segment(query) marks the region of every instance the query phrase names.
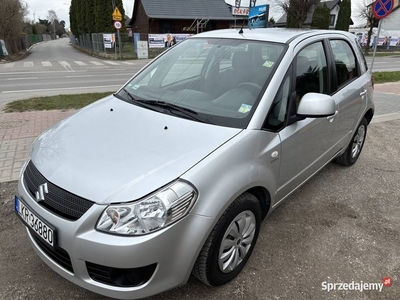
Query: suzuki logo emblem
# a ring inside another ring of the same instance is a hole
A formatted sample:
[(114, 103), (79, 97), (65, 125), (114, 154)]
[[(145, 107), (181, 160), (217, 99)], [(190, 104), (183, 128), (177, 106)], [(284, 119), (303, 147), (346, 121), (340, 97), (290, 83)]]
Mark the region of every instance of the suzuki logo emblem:
[(38, 191), (36, 193), (36, 200), (37, 202), (42, 201), (46, 200), (45, 199), (45, 197), (44, 197), (47, 192), (48, 194), (48, 188), (47, 183), (43, 183), (45, 184), (41, 184), (38, 188)]

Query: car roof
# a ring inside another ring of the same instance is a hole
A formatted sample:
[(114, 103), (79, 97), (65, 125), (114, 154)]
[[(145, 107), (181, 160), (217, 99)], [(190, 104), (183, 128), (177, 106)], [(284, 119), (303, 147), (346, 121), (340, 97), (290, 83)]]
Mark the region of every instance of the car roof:
[(243, 28), (243, 33), (239, 33), (240, 29), (225, 29), (219, 30), (209, 31), (195, 35), (193, 38), (227, 38), (242, 39), (255, 40), (275, 42), (282, 43), (289, 43), (293, 40), (299, 37), (302, 37), (302, 39), (312, 36), (318, 35), (337, 34), (339, 33), (348, 35), (348, 33), (342, 31), (332, 30), (318, 30), (302, 29), (280, 28), (257, 28), (253, 29)]

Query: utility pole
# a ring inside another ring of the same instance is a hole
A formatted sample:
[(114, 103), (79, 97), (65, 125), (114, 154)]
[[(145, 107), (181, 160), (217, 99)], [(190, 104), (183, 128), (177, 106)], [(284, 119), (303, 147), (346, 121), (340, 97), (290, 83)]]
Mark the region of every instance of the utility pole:
[[(119, 49), (119, 57), (122, 58), (122, 47), (121, 43), (120, 30), (117, 30), (117, 34)], [(115, 2), (115, 0), (111, 0), (112, 2), (113, 11), (114, 11), (116, 7)], [(116, 47), (115, 49), (115, 54), (116, 52)]]

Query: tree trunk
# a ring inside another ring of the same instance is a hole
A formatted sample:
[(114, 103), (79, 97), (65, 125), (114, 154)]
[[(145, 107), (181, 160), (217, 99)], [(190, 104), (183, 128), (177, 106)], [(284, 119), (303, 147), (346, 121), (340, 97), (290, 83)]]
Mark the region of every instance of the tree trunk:
[(365, 47), (365, 54), (368, 55), (370, 46), (372, 32), (373, 30), (373, 24), (374, 26), (373, 22), (371, 22), (370, 27), (368, 32), (367, 45)]

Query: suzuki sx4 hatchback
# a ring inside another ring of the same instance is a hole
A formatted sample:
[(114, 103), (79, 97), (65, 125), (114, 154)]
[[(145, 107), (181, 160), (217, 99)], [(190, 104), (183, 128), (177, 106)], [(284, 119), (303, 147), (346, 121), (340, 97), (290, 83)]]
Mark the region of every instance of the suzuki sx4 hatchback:
[(294, 191), (332, 160), (346, 166), (354, 164), (359, 158), (374, 111), (372, 78), (354, 35), (338, 31), (303, 31), (280, 29), (233, 30), (229, 29), (198, 34), (170, 48), (140, 71), (117, 92), (82, 109), (45, 132), (35, 141), (28, 160), (21, 171), (15, 205), (15, 211), (26, 227), (28, 239), (39, 256), (55, 271), (72, 282), (91, 291), (114, 298), (136, 299), (162, 292), (185, 283), (191, 274), (208, 285), (217, 286), (229, 282), (243, 269), (256, 244), (262, 220)]

